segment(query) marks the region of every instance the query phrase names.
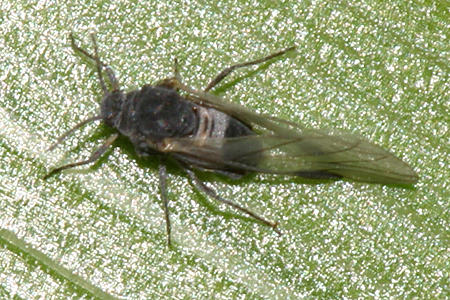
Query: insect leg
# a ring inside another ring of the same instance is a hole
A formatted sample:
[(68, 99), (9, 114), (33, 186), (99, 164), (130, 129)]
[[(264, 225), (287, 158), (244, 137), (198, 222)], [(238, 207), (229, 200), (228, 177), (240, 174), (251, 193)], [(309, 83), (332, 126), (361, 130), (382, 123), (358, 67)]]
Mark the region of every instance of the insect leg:
[(88, 123), (98, 120), (102, 120), (102, 116), (93, 116), (77, 124), (72, 128), (67, 131), (58, 138), (56, 142), (49, 147), (47, 151), (51, 151), (56, 148), (59, 144), (63, 142), (65, 138), (80, 128)]
[[(109, 81), (114, 92), (115, 91), (119, 90), (119, 83), (112, 69), (106, 64), (100, 61), (97, 53), (98, 49), (95, 37), (92, 33), (91, 38), (94, 44), (94, 49), (96, 54), (95, 56), (91, 54), (77, 45), (74, 38), (72, 34), (70, 34), (71, 43), (71, 47), (77, 52), (83, 55), (92, 60), (96, 63), (97, 67), (97, 73), (99, 68), (103, 68), (108, 76)], [(99, 77), (100, 83), (104, 92), (106, 93), (108, 91), (105, 86), (104, 82), (103, 77), (100, 72)]]
[(163, 87), (170, 89), (178, 90), (181, 83), (181, 77), (179, 71), (179, 67), (178, 60), (176, 57), (174, 60), (174, 77), (168, 78), (166, 78), (156, 83), (156, 86)]
[(185, 170), (197, 189), (214, 199), (218, 201), (228, 205), (236, 209), (241, 211), (246, 214), (262, 223), (267, 226), (272, 227), (275, 232), (280, 235), (281, 233), (277, 227), (278, 223), (269, 221), (253, 212), (248, 209), (237, 204), (229, 200), (225, 199), (221, 197), (213, 190), (207, 186), (201, 181), (198, 178), (192, 170), (184, 167)]
[(176, 81), (181, 82), (182, 82), (181, 76), (179, 72), (179, 65), (178, 60), (176, 57), (174, 60), (174, 77)]
[(204, 92), (206, 92), (213, 88), (215, 86), (233, 71), (239, 68), (245, 67), (262, 63), (279, 56), (285, 54), (285, 53), (295, 49), (295, 46), (294, 46), (267, 56), (260, 59), (255, 60), (238, 64), (236, 64), (226, 68), (215, 77), (208, 85), (204, 90)]
[(92, 153), (90, 157), (86, 160), (73, 163), (67, 164), (52, 170), (48, 174), (44, 176), (44, 180), (57, 173), (58, 173), (63, 170), (83, 165), (91, 163), (95, 161), (101, 157), (116, 139), (116, 138), (120, 135), (116, 133), (111, 136), (107, 139), (103, 145), (102, 145)]
[(167, 189), (167, 173), (166, 166), (164, 163), (160, 163), (159, 168), (159, 182), (161, 193), (161, 197), (163, 202), (165, 217), (168, 242), (168, 245), (170, 248), (171, 244), (171, 225), (168, 206)]

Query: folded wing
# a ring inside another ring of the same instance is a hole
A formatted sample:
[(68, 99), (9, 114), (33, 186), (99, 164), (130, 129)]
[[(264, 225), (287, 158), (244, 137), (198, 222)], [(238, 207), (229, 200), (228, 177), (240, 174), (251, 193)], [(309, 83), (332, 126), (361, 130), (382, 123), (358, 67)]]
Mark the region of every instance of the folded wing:
[(189, 93), (189, 99), (199, 104), (215, 108), (241, 120), (255, 130), (258, 135), (246, 136), (231, 138), (212, 138), (204, 140), (197, 140), (193, 138), (183, 138), (167, 139), (167, 143), (173, 152), (199, 160), (207, 161), (233, 169), (270, 173), (296, 175), (311, 172), (325, 172), (358, 181), (394, 184), (412, 184), (418, 180), (418, 176), (410, 166), (386, 150), (360, 137), (342, 132), (321, 130), (307, 129), (297, 124), (280, 119), (255, 113), (239, 105), (227, 101), (219, 97), (206, 93), (196, 91), (182, 84), (181, 89)]

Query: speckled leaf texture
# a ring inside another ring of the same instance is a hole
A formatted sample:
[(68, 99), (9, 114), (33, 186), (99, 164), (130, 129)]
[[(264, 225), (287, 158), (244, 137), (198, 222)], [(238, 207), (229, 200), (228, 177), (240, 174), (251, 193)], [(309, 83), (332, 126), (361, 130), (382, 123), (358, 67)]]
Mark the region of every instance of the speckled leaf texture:
[[(449, 86), (449, 7), (447, 1), (67, 1), (22, 1), (3, 0), (0, 4), (0, 254), (0, 298), (29, 299), (303, 299), (444, 299), (449, 297)], [(280, 224), (281, 236), (235, 211), (208, 198), (193, 189), (186, 175), (172, 163), (168, 163), (168, 181), (174, 248), (168, 249), (158, 181), (157, 158), (139, 159), (128, 141), (122, 137), (96, 164), (66, 171), (44, 181), (43, 176), (54, 166), (85, 159), (113, 132), (104, 125), (95, 122), (78, 131), (52, 152), (45, 151), (64, 131), (98, 112), (102, 95), (93, 64), (73, 52), (68, 35), (72, 32), (83, 48), (92, 49), (89, 33), (97, 34), (100, 57), (113, 68), (125, 91), (172, 76), (174, 58), (178, 58), (183, 82), (200, 89), (223, 68), (295, 45), (298, 51), (264, 65), (234, 72), (214, 93), (258, 112), (284, 118), (310, 128), (331, 128), (359, 135), (394, 153), (414, 168), (421, 178), (412, 186), (381, 185), (346, 181), (315, 181), (289, 177), (255, 174), (236, 181), (205, 172), (199, 177), (220, 194)]]

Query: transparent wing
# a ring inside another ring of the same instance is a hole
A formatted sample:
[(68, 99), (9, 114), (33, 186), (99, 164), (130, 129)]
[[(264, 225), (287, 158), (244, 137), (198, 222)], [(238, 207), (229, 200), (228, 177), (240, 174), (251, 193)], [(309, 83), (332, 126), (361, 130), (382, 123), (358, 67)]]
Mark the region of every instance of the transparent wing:
[(250, 126), (261, 134), (266, 133), (271, 133), (276, 135), (287, 136), (297, 135), (298, 131), (302, 131), (306, 128), (298, 124), (271, 116), (256, 113), (242, 106), (217, 96), (195, 90), (181, 83), (176, 86), (189, 94), (188, 99), (200, 105), (214, 108), (238, 119)]
[(196, 140), (191, 138), (171, 139), (167, 141), (172, 151), (199, 161), (209, 161), (233, 169), (272, 173), (298, 175), (310, 172), (326, 172), (354, 180), (368, 182), (400, 184), (412, 184), (418, 180), (418, 176), (410, 166), (384, 149), (360, 137), (354, 135), (333, 131), (307, 129), (297, 124), (270, 116), (257, 114), (241, 106), (216, 96), (194, 90), (180, 83), (180, 88), (190, 94), (187, 98), (198, 104), (214, 108), (230, 115), (242, 121), (251, 127), (258, 135), (233, 138), (215, 138), (203, 140)]
[(415, 172), (405, 163), (387, 151), (375, 145), (351, 135), (336, 135), (319, 131), (308, 131), (296, 137), (283, 137), (271, 135), (259, 135), (234, 138), (215, 138), (200, 141), (192, 138), (170, 139), (166, 141), (170, 147), (171, 151), (190, 158), (194, 161), (200, 161), (231, 169), (281, 174), (300, 175), (308, 173), (328, 173), (359, 181), (383, 183), (408, 184), (416, 182), (418, 178)]

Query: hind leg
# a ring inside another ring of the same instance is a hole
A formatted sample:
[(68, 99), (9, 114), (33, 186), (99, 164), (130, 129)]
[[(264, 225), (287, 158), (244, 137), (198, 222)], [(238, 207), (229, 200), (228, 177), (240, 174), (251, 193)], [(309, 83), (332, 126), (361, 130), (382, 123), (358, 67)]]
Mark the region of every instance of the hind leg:
[(282, 55), (290, 51), (295, 49), (295, 47), (291, 47), (284, 50), (280, 51), (259, 59), (247, 62), (236, 64), (226, 68), (215, 77), (208, 85), (204, 90), (204, 92), (206, 92), (210, 90), (214, 87), (233, 71), (240, 68), (255, 65), (260, 64), (267, 61), (271, 59)]

